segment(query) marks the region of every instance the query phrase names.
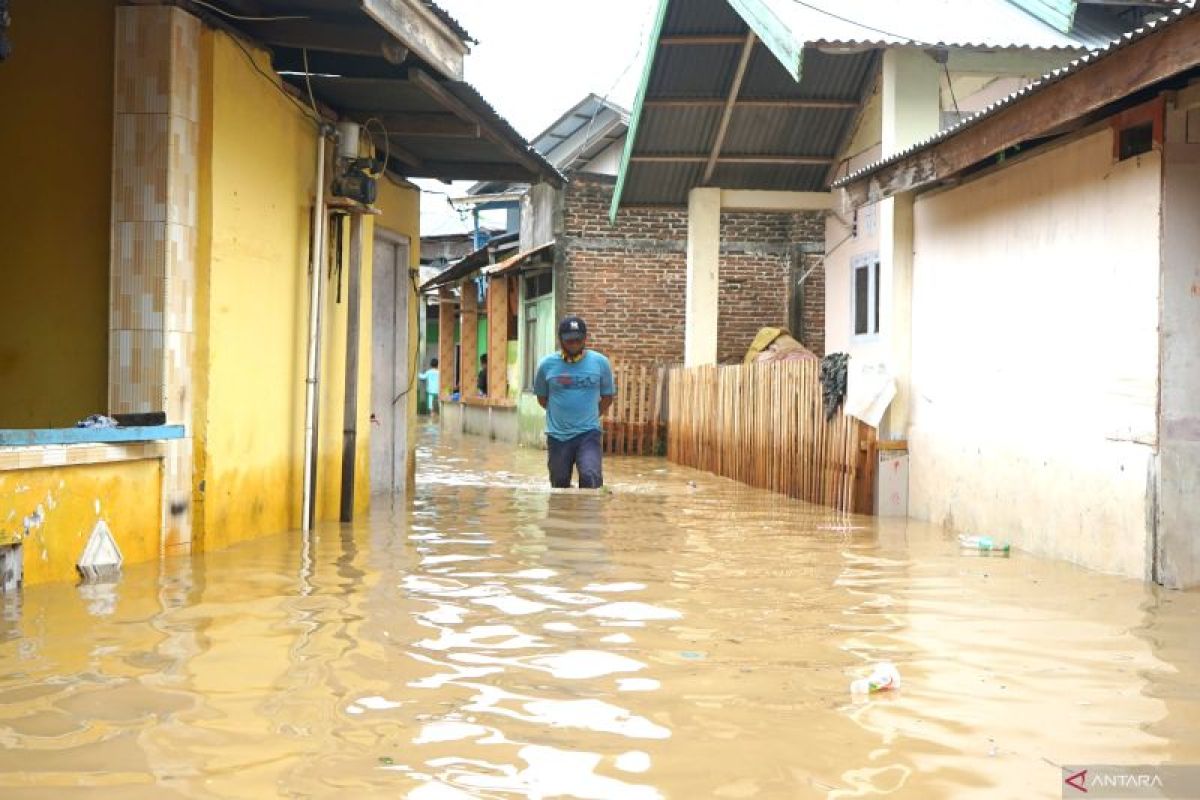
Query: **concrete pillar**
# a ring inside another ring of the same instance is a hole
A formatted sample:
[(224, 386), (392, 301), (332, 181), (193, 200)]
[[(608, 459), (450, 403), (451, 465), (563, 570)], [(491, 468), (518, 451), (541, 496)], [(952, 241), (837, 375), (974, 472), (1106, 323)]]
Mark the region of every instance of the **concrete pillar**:
[(165, 412), (169, 424), (185, 425), (187, 438), (168, 443), (163, 482), (163, 550), (173, 552), (191, 546), (192, 422), (192, 387), (199, 152), (199, 50), (201, 27), (196, 17), (169, 6), (121, 6), (116, 9), (114, 127), (109, 388), (109, 402), (112, 412)]
[(905, 194), (882, 202), (880, 210), (880, 230), (887, 233), (880, 238), (881, 290), (881, 324), (889, 370), (895, 379), (897, 392), (881, 424), (881, 436), (887, 439), (903, 439), (907, 437), (911, 403), (913, 240), (913, 195)]
[(882, 149), (884, 157), (892, 155), (937, 132), (940, 127), (940, 83), (943, 73), (942, 67), (921, 49), (892, 48), (885, 51), (883, 59), (881, 92), (882, 110)]
[(1188, 142), (1188, 109), (1168, 109), (1163, 170), (1162, 253), (1159, 386), (1158, 494), (1153, 579), (1166, 587), (1184, 589), (1200, 587), (1200, 507), (1195, 500), (1200, 493), (1200, 412), (1196, 400), (1200, 390), (1200, 267), (1195, 254), (1200, 251), (1200, 231), (1194, 223), (1200, 208), (1200, 144)]
[[(913, 246), (913, 197), (907, 195), (880, 201), (879, 206), (879, 245), (881, 280), (881, 338), (884, 346), (882, 355), (896, 381), (897, 393), (881, 425), (881, 436), (888, 439), (906, 439), (910, 417), (911, 377)], [(882, 75), (882, 152), (886, 158), (936, 133), (940, 129), (941, 115), (940, 82), (943, 75), (943, 68), (921, 49), (893, 48), (884, 52)]]
[(720, 188), (695, 188), (689, 192), (686, 287), (685, 348), (685, 365), (690, 367), (717, 363), (721, 192)]

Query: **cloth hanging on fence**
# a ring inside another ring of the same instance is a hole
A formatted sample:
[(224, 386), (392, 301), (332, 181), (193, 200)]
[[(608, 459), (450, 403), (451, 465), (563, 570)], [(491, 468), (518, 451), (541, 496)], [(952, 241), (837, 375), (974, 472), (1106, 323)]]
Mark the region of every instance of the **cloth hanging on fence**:
[(821, 379), (826, 420), (831, 420), (842, 405), (847, 393), (847, 367), (849, 360), (849, 355), (845, 353), (833, 353), (825, 356), (821, 363)]
[(897, 393), (896, 384), (886, 364), (881, 362), (865, 362), (860, 359), (851, 362), (847, 372), (847, 384), (845, 402), (846, 414), (861, 420), (872, 427), (878, 428), (884, 414)]

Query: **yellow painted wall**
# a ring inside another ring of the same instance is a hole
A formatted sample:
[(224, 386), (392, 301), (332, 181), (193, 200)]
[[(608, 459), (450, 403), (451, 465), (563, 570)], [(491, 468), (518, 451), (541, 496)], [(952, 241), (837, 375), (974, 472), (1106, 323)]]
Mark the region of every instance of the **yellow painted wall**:
[(114, 0), (13, 0), (10, 36), (15, 51), (0, 69), (0, 276), (0, 427), (68, 426), (83, 416), (107, 409), (107, 366), (114, 20)]
[[(300, 527), (309, 281), (308, 276), (310, 209), (315, 177), (316, 126), (292, 102), (253, 71), (244, 53), (223, 33), (206, 30), (202, 51), (202, 153), (198, 269), (196, 403), (196, 544), (206, 550), (254, 536)], [(343, 271), (343, 302), (336, 302), (336, 280), (326, 284), (323, 300), (317, 510), (319, 519), (338, 518), (344, 405), (348, 269)], [(369, 498), (371, 236), (374, 222), (367, 222), (363, 259), (356, 508), (365, 512)], [(382, 188), (387, 227), (419, 242), (419, 194)], [(264, 70), (269, 61), (258, 53)]]
[(16, 535), (23, 537), (25, 585), (57, 581), (74, 581), (77, 576), (75, 566), (96, 523), (101, 520), (107, 523), (128, 564), (156, 559), (159, 553), (159, 531), (161, 523), (161, 462), (156, 459), (136, 461), (6, 471), (0, 472), (0, 540), (10, 541)]

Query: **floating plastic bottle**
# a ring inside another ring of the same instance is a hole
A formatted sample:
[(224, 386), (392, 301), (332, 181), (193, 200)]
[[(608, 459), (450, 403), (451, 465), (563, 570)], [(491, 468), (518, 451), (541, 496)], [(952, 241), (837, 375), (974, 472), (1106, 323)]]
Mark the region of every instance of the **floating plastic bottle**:
[(895, 666), (889, 662), (883, 662), (875, 665), (870, 677), (853, 681), (850, 686), (852, 694), (871, 694), (899, 689), (901, 680), (899, 672)]
[(958, 539), (961, 547), (964, 551), (981, 554), (1001, 556), (1009, 555), (1011, 548), (1010, 543), (1006, 542), (1001, 543), (989, 536), (969, 535), (960, 535)]

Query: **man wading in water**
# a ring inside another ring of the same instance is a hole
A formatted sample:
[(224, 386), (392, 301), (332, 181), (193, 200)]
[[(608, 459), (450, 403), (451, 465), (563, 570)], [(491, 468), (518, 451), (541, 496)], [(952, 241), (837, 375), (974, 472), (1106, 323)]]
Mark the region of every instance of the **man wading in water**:
[(603, 486), (602, 465), (602, 432), (600, 419), (612, 403), (615, 392), (609, 360), (600, 353), (586, 349), (587, 331), (584, 321), (578, 317), (568, 316), (561, 321), (558, 332), (561, 351), (540, 361), (533, 388), (540, 404), (547, 411), (546, 428), (550, 482), (554, 488), (570, 488), (573, 471), (578, 468), (580, 488), (599, 488)]

